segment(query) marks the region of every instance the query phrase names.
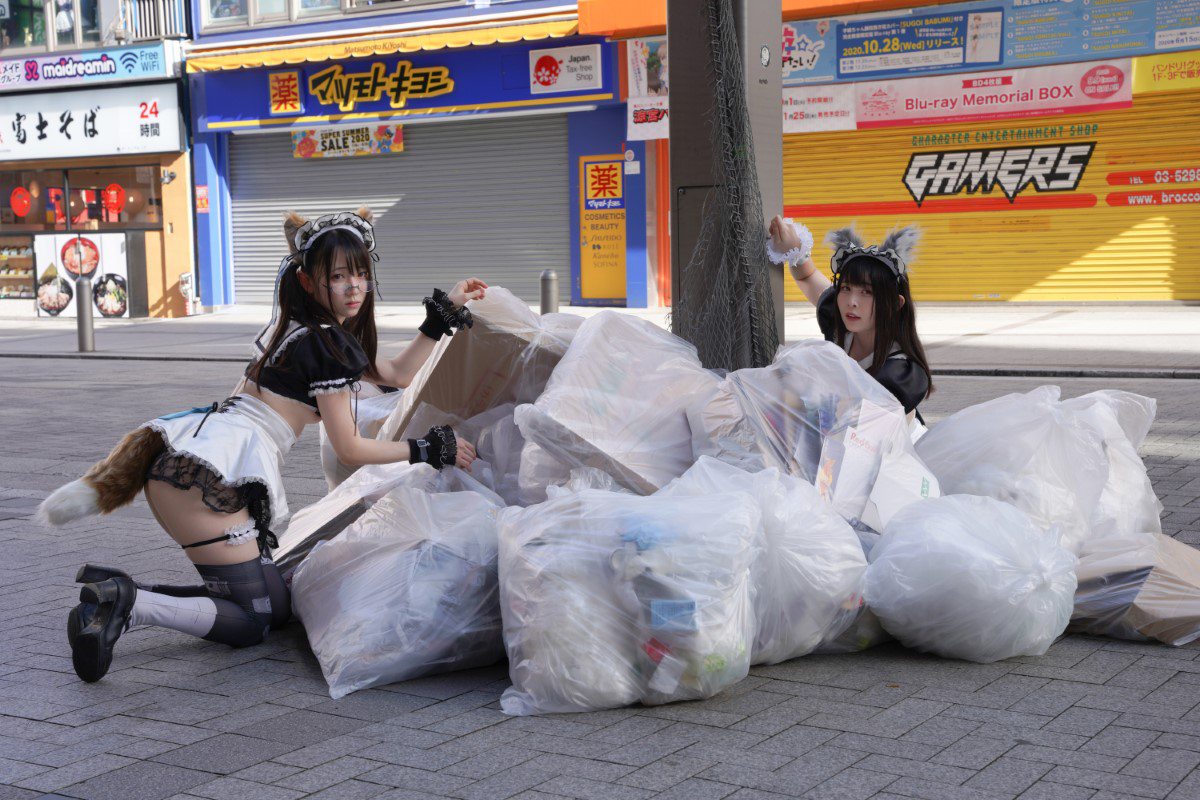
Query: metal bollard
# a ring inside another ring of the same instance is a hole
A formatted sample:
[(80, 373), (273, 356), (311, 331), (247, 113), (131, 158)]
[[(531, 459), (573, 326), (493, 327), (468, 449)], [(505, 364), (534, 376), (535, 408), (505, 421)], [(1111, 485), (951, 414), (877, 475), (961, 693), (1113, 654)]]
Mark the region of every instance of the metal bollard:
[(78, 352), (95, 352), (93, 317), (92, 312), (92, 282), (90, 278), (80, 275), (75, 282), (75, 293), (77, 317)]
[(541, 285), (540, 314), (554, 313), (558, 312), (558, 279), (556, 271), (547, 269), (542, 272), (540, 278)]

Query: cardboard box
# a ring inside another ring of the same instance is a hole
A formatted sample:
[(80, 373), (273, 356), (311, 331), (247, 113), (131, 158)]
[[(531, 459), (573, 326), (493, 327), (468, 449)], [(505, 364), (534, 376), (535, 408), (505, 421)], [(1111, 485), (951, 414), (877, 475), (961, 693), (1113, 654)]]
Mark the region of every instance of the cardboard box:
[(1126, 626), (1147, 637), (1175, 646), (1181, 646), (1200, 639), (1200, 550), (1162, 534), (1158, 534), (1158, 559), (1123, 620)]
[(565, 352), (575, 328), (582, 322), (581, 318), (560, 314), (540, 318), (523, 302), (504, 289), (492, 286), (484, 299), (469, 304), (475, 321), (473, 328), (440, 340), (433, 353), (405, 391), (401, 402), (382, 427), (377, 438), (396, 441), (421, 435), (426, 431), (408, 431), (409, 425), (417, 409), (424, 405), (444, 411), (448, 418), (468, 419), (502, 404), (533, 402), (542, 391), (551, 373)]

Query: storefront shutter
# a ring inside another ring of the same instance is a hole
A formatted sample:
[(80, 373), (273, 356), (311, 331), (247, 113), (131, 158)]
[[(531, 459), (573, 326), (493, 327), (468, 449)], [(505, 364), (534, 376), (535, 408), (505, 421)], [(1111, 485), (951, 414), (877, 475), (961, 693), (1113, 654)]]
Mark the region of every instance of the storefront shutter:
[(539, 274), (545, 269), (557, 270), (564, 303), (570, 288), (567, 128), (565, 114), (524, 118), (417, 124), (404, 127), (405, 152), (386, 156), (308, 160), (292, 158), (290, 133), (233, 136), (231, 141), (231, 179), (235, 298), (240, 303), (270, 302), (277, 268), (286, 251), (281, 225), (285, 210), (295, 210), (307, 216), (370, 205), (376, 215), (382, 301), (389, 303), (414, 303), (436, 286), (447, 290), (459, 278), (478, 275), (492, 285), (504, 286), (531, 303), (539, 298)]
[[(808, 223), (818, 241), (814, 259), (827, 272), (831, 252), (821, 241), (826, 231), (855, 221), (869, 243), (877, 243), (893, 226), (913, 222), (925, 229), (912, 270), (912, 287), (917, 300), (952, 301), (1003, 300), (1064, 301), (1200, 300), (1200, 164), (1200, 91), (1137, 96), (1132, 109), (1068, 116), (1052, 116), (938, 126), (790, 135), (784, 137), (784, 203), (789, 214)], [(912, 153), (1007, 147), (1012, 148), (1095, 142), (1095, 149), (1076, 189), (1066, 192), (1038, 192), (1026, 187), (1010, 205), (998, 186), (990, 194), (962, 192), (952, 198), (959, 209), (953, 212), (931, 197), (919, 209), (902, 181)], [(1124, 172), (1164, 175), (1170, 183), (1131, 184)], [(1062, 135), (1029, 139), (1028, 132), (1052, 126)], [(1075, 207), (1041, 208), (1027, 204), (1052, 199)], [(794, 283), (788, 280), (787, 300), (804, 300)], [(995, 142), (989, 137), (1002, 131), (1011, 138)], [(978, 211), (980, 200), (993, 204)]]

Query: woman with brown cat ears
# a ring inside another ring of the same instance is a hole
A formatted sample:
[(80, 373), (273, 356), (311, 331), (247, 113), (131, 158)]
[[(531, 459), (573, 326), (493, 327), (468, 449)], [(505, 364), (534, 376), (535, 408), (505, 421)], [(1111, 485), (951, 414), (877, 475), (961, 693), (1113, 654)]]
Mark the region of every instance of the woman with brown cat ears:
[(466, 301), (483, 297), (488, 286), (476, 277), (459, 282), (448, 294), (436, 289), (424, 302), (428, 314), (418, 336), (395, 358), (378, 357), (374, 315), (375, 243), (372, 213), (366, 208), (307, 220), (292, 213), (283, 225), (289, 248), (278, 273), (272, 320), (255, 340), (255, 354), (233, 395), (222, 402), (151, 420), (125, 437), (105, 460), (94, 465), (84, 477), (56, 490), (38, 509), (41, 521), (55, 525), (125, 506), (142, 490), (157, 520), (192, 561), (204, 585), (181, 587), (137, 584), (121, 570), (87, 564), (79, 570), (80, 602), (69, 614), (68, 633), (76, 672), (83, 681), (96, 682), (108, 671), (115, 642), (131, 625), (158, 625), (237, 647), (259, 644), (272, 626), (281, 626), (290, 616), (290, 597), (269, 553), (277, 544), (272, 531), (289, 516), (281, 476), (282, 461), (306, 425), (323, 422), (339, 460), (350, 466), (403, 462), (470, 468), (475, 449), (446, 426), (434, 427), (423, 437), (400, 443), (359, 438), (352, 405), (360, 379), (396, 387), (407, 387), (440, 338), (472, 325)]

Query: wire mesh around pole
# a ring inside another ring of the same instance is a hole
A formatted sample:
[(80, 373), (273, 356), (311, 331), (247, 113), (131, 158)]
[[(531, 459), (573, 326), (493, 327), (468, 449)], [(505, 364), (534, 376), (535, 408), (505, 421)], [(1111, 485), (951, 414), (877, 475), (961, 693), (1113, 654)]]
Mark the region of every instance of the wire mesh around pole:
[(702, 0), (705, 7), (713, 104), (709, 112), (716, 162), (717, 185), (704, 205), (701, 231), (694, 250), (680, 274), (679, 291), (672, 310), (677, 332), (696, 346), (702, 362), (707, 368), (736, 369), (771, 364), (779, 345), (766, 251), (761, 200), (754, 157), (753, 135), (746, 96), (744, 63), (734, 19), (733, 0)]

